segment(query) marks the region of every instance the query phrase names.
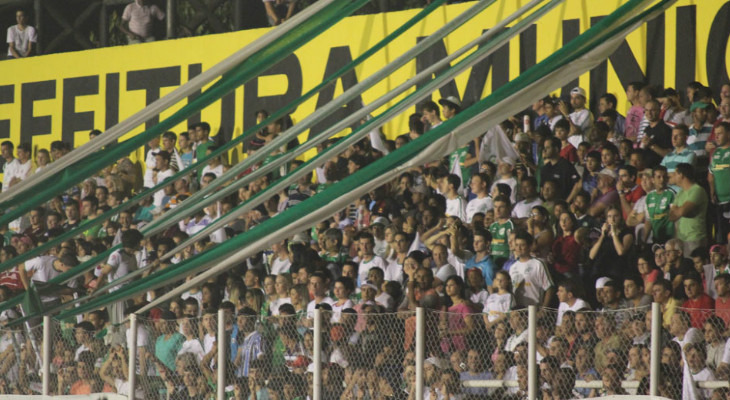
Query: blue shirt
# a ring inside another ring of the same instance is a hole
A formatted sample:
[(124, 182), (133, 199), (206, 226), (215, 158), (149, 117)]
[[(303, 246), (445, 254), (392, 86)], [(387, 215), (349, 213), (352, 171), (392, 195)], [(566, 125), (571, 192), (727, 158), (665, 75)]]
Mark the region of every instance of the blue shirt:
[(493, 279), (495, 275), (496, 265), (491, 257), (487, 254), (482, 260), (478, 261), (476, 259), (476, 255), (467, 260), (465, 265), (466, 269), (477, 268), (481, 270), (486, 284), (488, 286), (492, 286), (493, 282)]

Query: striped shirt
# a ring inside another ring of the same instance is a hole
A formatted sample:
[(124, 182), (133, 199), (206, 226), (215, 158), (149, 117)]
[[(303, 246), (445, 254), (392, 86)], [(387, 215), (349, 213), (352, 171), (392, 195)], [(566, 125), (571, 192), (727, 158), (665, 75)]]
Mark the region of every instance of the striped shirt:
[[(696, 157), (696, 152), (692, 151), (689, 147), (686, 147), (678, 153), (676, 149), (666, 155), (662, 160), (661, 165), (666, 167), (668, 173), (673, 173), (675, 170), (677, 165), (681, 163), (688, 163), (694, 166)], [(704, 143), (703, 145), (703, 152), (704, 150)]]
[(688, 148), (693, 151), (694, 151), (697, 156), (706, 156), (705, 145), (709, 138), (712, 132), (712, 125), (706, 122), (699, 130), (693, 126), (689, 126), (689, 135), (687, 139)]

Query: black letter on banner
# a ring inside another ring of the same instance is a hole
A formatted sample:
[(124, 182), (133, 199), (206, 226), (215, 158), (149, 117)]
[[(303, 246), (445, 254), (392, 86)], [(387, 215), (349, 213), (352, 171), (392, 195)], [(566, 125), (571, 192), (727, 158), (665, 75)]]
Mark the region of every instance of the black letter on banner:
[[(728, 24), (728, 18), (730, 18), (730, 3), (725, 3), (715, 17), (712, 24), (708, 40), (708, 45), (706, 51), (707, 73), (709, 87), (717, 89), (723, 85), (730, 82), (725, 62), (726, 58), (726, 50), (730, 33), (730, 27)], [(719, 103), (720, 98), (719, 93), (716, 89), (715, 98)]]
[[(259, 96), (258, 85), (258, 78), (252, 80), (245, 84), (244, 91), (243, 112), (244, 130), (248, 129), (256, 125), (256, 119), (255, 112), (262, 109), (268, 110), (270, 113), (281, 108), (295, 100), (301, 96), (303, 84), (301, 65), (297, 56), (292, 54), (260, 75), (258, 77), (269, 75), (286, 75), (288, 83), (287, 91), (282, 95), (268, 96)], [(244, 141), (244, 150), (247, 150), (247, 141)], [(289, 112), (293, 113), (296, 109)]]
[[(197, 63), (188, 65), (188, 81), (201, 74), (202, 70), (202, 64)], [(195, 124), (201, 121), (201, 113), (199, 112), (194, 114), (188, 118), (188, 126)], [(200, 94), (201, 90), (200, 89), (188, 96), (188, 104), (194, 101)]]
[(235, 90), (225, 95), (221, 98), (221, 114), (219, 131), (215, 138), (219, 144), (224, 144), (232, 139), (233, 131), (235, 128)]
[[(562, 23), (563, 38), (562, 39), (563, 45), (565, 45), (569, 42), (580, 35), (580, 21), (577, 19), (571, 19), (569, 20), (564, 20)], [(577, 78), (562, 87), (561, 92), (561, 98), (570, 97), (570, 91), (575, 87), (579, 85), (579, 79)]]
[(106, 86), (105, 99), (106, 103), (105, 114), (105, 124), (104, 126), (105, 130), (110, 128), (119, 122), (119, 80), (120, 76), (119, 73), (111, 73), (106, 75)]
[(76, 112), (75, 99), (79, 96), (99, 94), (99, 76), (86, 76), (84, 77), (68, 78), (63, 80), (62, 130), (62, 140), (67, 143), (74, 143), (74, 133), (78, 131), (89, 130), (95, 129), (94, 122), (94, 111)]
[[(127, 72), (127, 91), (142, 90), (146, 91), (146, 106), (159, 99), (160, 95), (160, 88), (165, 87), (176, 86), (180, 85), (180, 66), (134, 71)], [(146, 122), (146, 130), (159, 123), (159, 115), (157, 115)]]
[[(425, 51), (418, 55), (416, 59), (416, 72), (420, 73), (448, 56), (448, 54), (443, 40), (440, 40)], [(439, 90), (441, 98), (452, 96), (460, 97), (455, 81), (452, 79), (442, 86)], [(447, 70), (450, 65), (447, 65), (435, 72), (436, 76)], [(432, 100), (431, 95), (430, 95), (422, 101), (425, 102)], [(416, 42), (420, 42), (427, 37), (418, 37)], [(424, 86), (426, 82), (422, 82), (417, 85), (417, 88)], [(416, 108), (420, 111), (420, 106)]]
[(647, 23), (647, 32), (646, 43), (647, 55), (646, 53), (647, 61), (646, 74), (649, 84), (662, 87), (664, 86), (665, 47), (665, 16), (662, 14)]
[(462, 108), (467, 107), (477, 102), (481, 99), (485, 89), (487, 79), (490, 69), (492, 70), (492, 92), (505, 84), (509, 81), (509, 44), (505, 44), (494, 52), (472, 67), (467, 83), (462, 101)]
[(677, 7), (676, 28), (676, 46), (675, 63), (676, 67), (675, 86), (679, 93), (683, 93), (688, 83), (695, 80), (696, 36), (696, 6), (691, 6)]
[[(636, 81), (644, 81), (645, 77), (626, 40), (624, 40), (613, 54), (609, 55), (609, 60), (621, 83), (624, 87), (630, 83)], [(590, 108), (597, 109), (598, 99), (601, 95), (605, 94), (607, 90), (607, 61), (601, 63), (590, 72), (590, 97), (591, 99)], [(603, 16), (591, 18), (591, 24), (594, 25), (604, 18)], [(660, 47), (663, 55), (663, 41), (661, 44), (656, 46), (646, 46), (655, 48)]]
[[(0, 87), (0, 104), (10, 104), (14, 103), (14, 85), (5, 85)], [(10, 129), (11, 119), (0, 119), (0, 138), (10, 138)]]
[(520, 71), (521, 73), (525, 71), (536, 64), (536, 38), (537, 30), (536, 25), (533, 24), (520, 34)]
[(53, 99), (56, 97), (56, 80), (45, 81), (26, 83), (22, 84), (21, 89), (21, 110), (20, 143), (31, 143), (33, 135), (43, 135), (52, 133), (52, 118), (50, 115), (44, 116), (34, 116), (34, 101)]
[[(330, 114), (323, 120), (316, 124), (310, 129), (309, 138), (313, 138), (324, 131), (329, 127), (342, 120), (363, 107), (361, 96), (357, 97)], [(323, 79), (333, 74), (341, 68), (351, 62), (352, 57), (348, 46), (331, 48), (328, 58)], [(322, 89), (318, 97), (316, 108), (318, 109), (324, 106), (334, 98), (335, 89), (337, 80)], [(358, 79), (354, 70), (350, 70), (341, 77), (343, 92), (354, 86), (358, 83)], [(353, 129), (361, 124), (357, 121), (352, 127)]]

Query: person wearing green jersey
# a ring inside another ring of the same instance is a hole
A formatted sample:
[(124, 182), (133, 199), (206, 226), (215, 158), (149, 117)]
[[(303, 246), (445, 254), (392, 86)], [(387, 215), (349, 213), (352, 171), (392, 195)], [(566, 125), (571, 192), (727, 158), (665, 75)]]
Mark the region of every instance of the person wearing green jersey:
[(502, 195), (496, 197), (494, 201), (495, 221), (489, 226), (489, 230), (492, 236), (490, 247), (491, 254), (494, 259), (496, 264), (500, 267), (506, 261), (510, 254), (508, 239), (510, 232), (516, 229), (510, 217), (511, 213), (511, 206), (509, 197)]
[(710, 191), (710, 200), (715, 205), (716, 217), (715, 226), (716, 238), (716, 242), (722, 244), (727, 243), (727, 237), (730, 232), (730, 122), (722, 121), (715, 128), (715, 140), (717, 147), (712, 155), (710, 166), (708, 173), (708, 180)]
[(704, 189), (695, 182), (695, 168), (691, 165), (687, 163), (681, 163), (675, 168), (674, 183), (682, 189), (677, 195), (669, 211), (669, 217), (670, 221), (676, 221), (677, 238), (683, 242), (684, 254), (691, 254), (693, 250), (706, 244), (707, 238), (706, 214), (708, 203), (708, 197)]
[(646, 199), (644, 241), (646, 242), (650, 233), (652, 234), (652, 242), (656, 244), (663, 244), (674, 236), (675, 232), (675, 227), (673, 222), (669, 220), (668, 212), (671, 205), (674, 202), (675, 194), (668, 186), (668, 174), (666, 166), (659, 166), (654, 169), (652, 178), (655, 189), (647, 194)]

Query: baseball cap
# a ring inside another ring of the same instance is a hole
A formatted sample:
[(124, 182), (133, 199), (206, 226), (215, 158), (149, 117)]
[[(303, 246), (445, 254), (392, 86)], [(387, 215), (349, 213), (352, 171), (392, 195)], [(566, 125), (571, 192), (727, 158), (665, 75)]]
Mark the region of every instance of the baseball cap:
[(453, 96), (449, 96), (441, 99), (437, 102), (443, 106), (444, 105), (448, 105), (452, 107), (452, 108), (456, 108), (461, 109), (461, 103), (457, 97)]
[(725, 256), (729, 255), (726, 247), (722, 245), (717, 244), (710, 247), (710, 254), (715, 253), (719, 253)]
[(375, 218), (371, 224), (372, 225), (380, 224), (381, 225), (386, 225), (390, 224), (390, 222), (387, 218), (382, 216), (379, 216)]
[(693, 102), (690, 108), (690, 112), (692, 112), (696, 110), (697, 109), (702, 109), (707, 108), (710, 104), (705, 102), (695, 101), (697, 102)]
[(577, 94), (585, 98), (586, 97), (586, 93), (584, 89), (580, 87), (574, 87), (570, 92), (571, 95)]
[(366, 282), (361, 284), (361, 289), (363, 289), (367, 287), (372, 288), (372, 289), (377, 291), (377, 287), (372, 280), (367, 280)]
[(601, 277), (596, 280), (595, 287), (597, 289), (601, 289), (605, 287), (606, 283), (612, 281), (612, 279), (607, 277)]
[(515, 136), (514, 139), (515, 143), (524, 142), (529, 142), (531, 141), (529, 137), (526, 133), (522, 132), (518, 132)]
[(599, 173), (600, 175), (604, 175), (609, 177), (615, 180), (617, 179), (617, 175), (616, 172), (611, 169), (607, 168), (603, 168)]

